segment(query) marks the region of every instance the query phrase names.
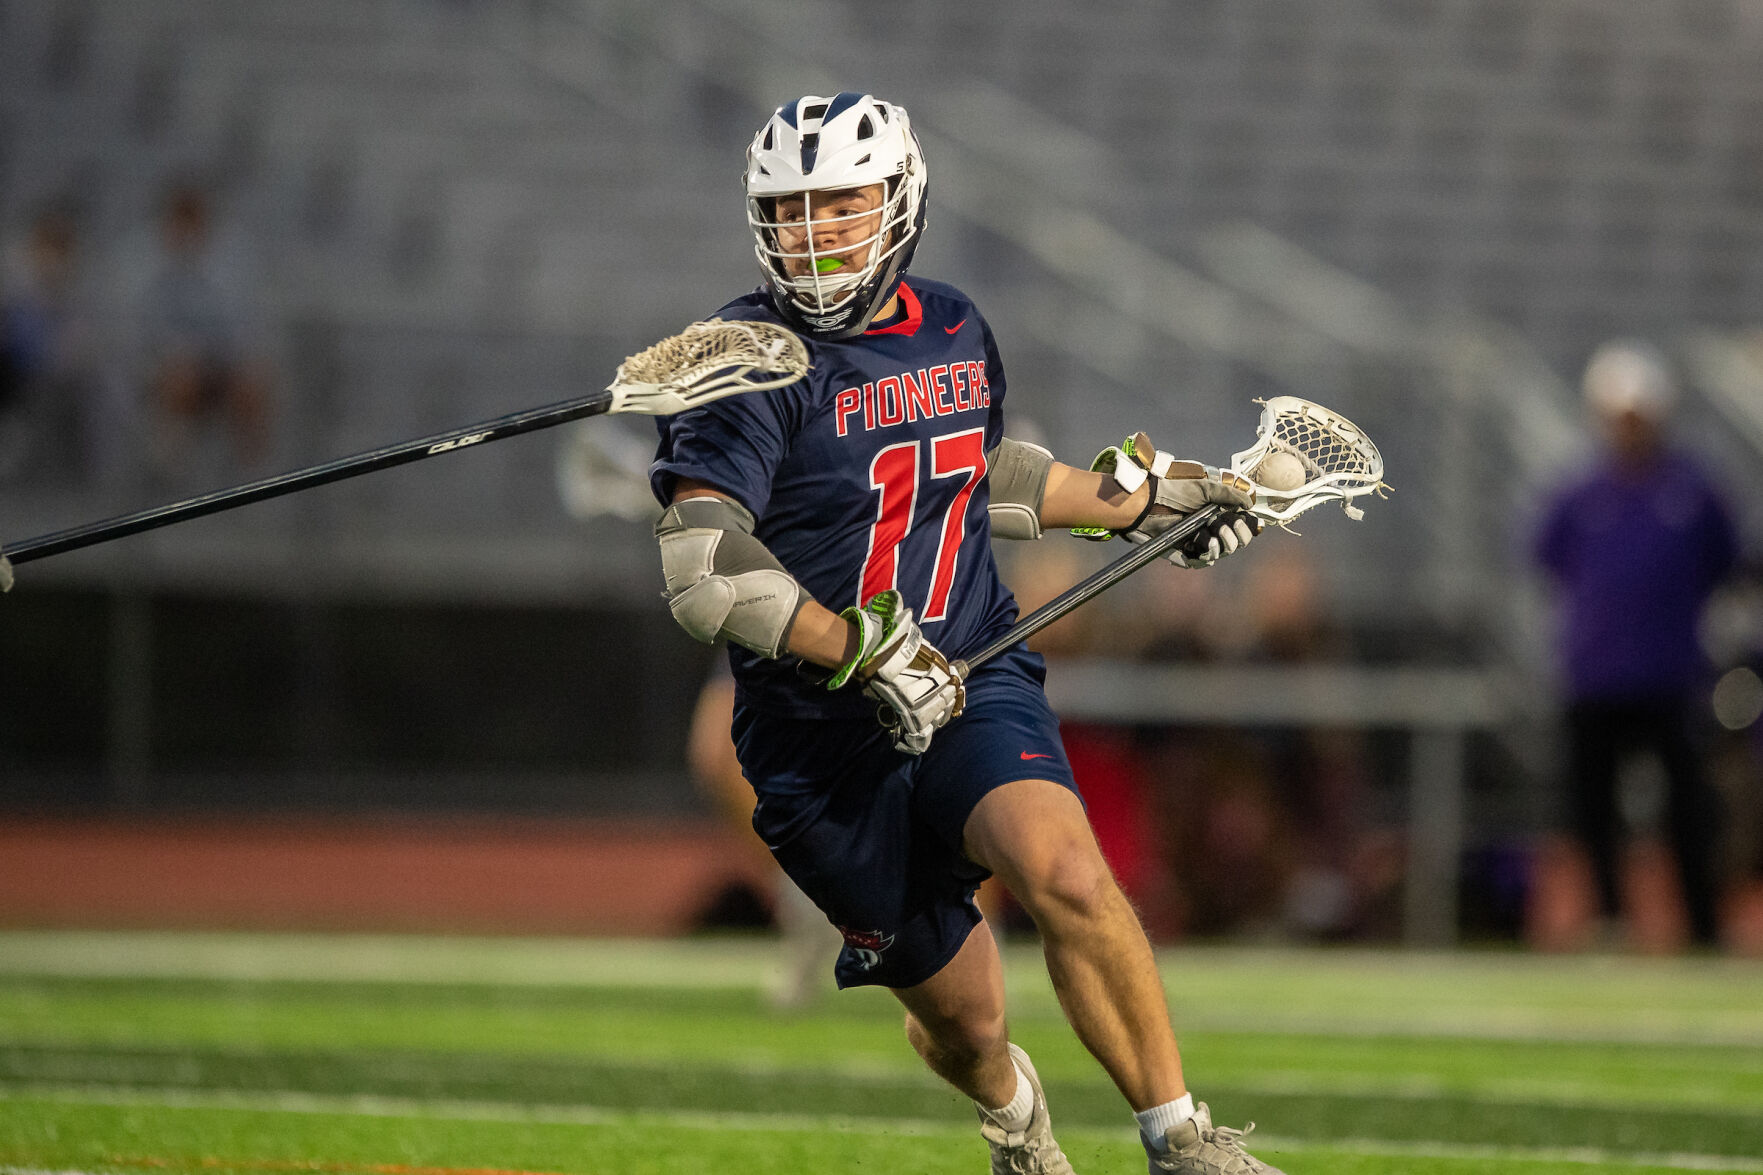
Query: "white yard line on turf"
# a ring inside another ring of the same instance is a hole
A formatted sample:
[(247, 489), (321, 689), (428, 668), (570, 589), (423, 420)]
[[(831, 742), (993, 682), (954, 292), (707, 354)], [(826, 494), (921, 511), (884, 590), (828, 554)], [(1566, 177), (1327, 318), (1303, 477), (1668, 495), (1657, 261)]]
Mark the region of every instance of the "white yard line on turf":
[[(1663, 1105), (1755, 1117), (1755, 1101), (1740, 1093), (1721, 1092), (1713, 1097), (1703, 1090), (1652, 1089), (1645, 1094), (1618, 1095), (1605, 1088), (1573, 1083), (1507, 1078), (1489, 1079), (1484, 1087), (1464, 1087), (1427, 1075), (1371, 1075), (1262, 1070), (1252, 1076), (1217, 1082), (1241, 1094), (1255, 1094), (1371, 1098), (1421, 1102), (1443, 1099), (1487, 1106), (1535, 1105), (1641, 1111)], [(891, 1058), (849, 1055), (843, 1059), (822, 1058), (810, 1065), (794, 1059), (724, 1055), (718, 1058), (717, 1069), (746, 1078), (807, 1077), (890, 1090), (944, 1088), (913, 1057)], [(80, 1089), (127, 1089), (128, 1080), (149, 1080), (165, 1071), (154, 1061), (139, 1069), (131, 1057), (104, 1058), (103, 1080)], [(1094, 1081), (1094, 1073), (1077, 1075), (1043, 1064), (1042, 1073), (1069, 1080)], [(12, 1039), (0, 1032), (0, 1046), (43, 1047), (40, 1039)], [(668, 1053), (631, 1059), (655, 1062), (682, 1059)], [(433, 1061), (427, 1054), (408, 1057), (408, 1064), (427, 1067)], [(94, 1072), (88, 1068), (82, 1074), (60, 1073), (70, 1080)], [(380, 1072), (404, 1071), (403, 1065)]]
[[(1754, 998), (1763, 968), (1752, 960), (1416, 953), (1367, 949), (1320, 952), (1292, 949), (1184, 948), (1159, 954), (1183, 1031), (1468, 1038), (1763, 1047), (1763, 1005)], [(762, 939), (661, 940), (139, 931), (0, 931), (0, 975), (81, 978), (144, 978), (332, 983), (490, 984), (514, 986), (635, 986), (660, 990), (761, 989), (781, 965), (776, 943)], [(1017, 1011), (1056, 1006), (1037, 950), (1024, 945), (1007, 951), (1008, 982)]]
[(757, 987), (780, 966), (775, 948), (768, 941), (547, 939), (363, 934), (291, 934), (147, 931), (0, 931), (0, 974), (81, 978), (136, 978), (334, 983), (387, 982), (418, 984), (504, 984), (514, 986), (635, 986), (686, 989)]
[[(594, 1126), (651, 1124), (676, 1129), (710, 1129), (756, 1131), (837, 1131), (842, 1133), (968, 1137), (974, 1130), (968, 1123), (915, 1118), (859, 1118), (770, 1113), (630, 1111), (589, 1106), (543, 1105), (452, 1099), (419, 1099), (364, 1095), (324, 1095), (293, 1091), (237, 1092), (172, 1088), (122, 1090), (109, 1087), (63, 1086), (16, 1086), (0, 1088), (0, 1102), (40, 1100), (62, 1103), (417, 1118)], [(1312, 1140), (1260, 1133), (1256, 1139), (1269, 1152), (1290, 1148), (1355, 1155), (1382, 1155), (1513, 1163), (1540, 1162), (1639, 1166), (1691, 1171), (1763, 1173), (1763, 1159), (1682, 1153), (1651, 1154), (1588, 1148), (1543, 1148), (1480, 1146), (1440, 1142), (1392, 1142), (1380, 1140)], [(1059, 1133), (1068, 1140), (1085, 1139), (1114, 1142), (1130, 1137), (1129, 1129), (1066, 1128)], [(37, 1175), (24, 1169), (0, 1167), (0, 1175)]]

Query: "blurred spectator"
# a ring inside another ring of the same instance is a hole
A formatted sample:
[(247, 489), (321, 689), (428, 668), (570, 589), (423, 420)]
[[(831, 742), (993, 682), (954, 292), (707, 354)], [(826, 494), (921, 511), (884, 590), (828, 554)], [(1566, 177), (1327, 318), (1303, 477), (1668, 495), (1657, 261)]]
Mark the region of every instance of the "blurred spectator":
[[(1372, 827), (1367, 744), (1363, 731), (1267, 724), (1251, 728), (1190, 729), (1170, 732), (1156, 756), (1172, 868), (1183, 896), (1187, 929), (1200, 934), (1244, 933), (1285, 938), (1332, 939), (1362, 936), (1384, 929), (1402, 870), (1389, 833)], [(1346, 640), (1328, 611), (1310, 547), (1275, 536), (1257, 558), (1230, 572), (1234, 583), (1213, 575), (1184, 575), (1159, 590), (1194, 592), (1203, 580), (1212, 591), (1210, 606), (1198, 596), (1176, 611), (1189, 615), (1147, 649), (1165, 657), (1292, 667), (1343, 655)]]
[(19, 475), (46, 482), (76, 482), (92, 471), (99, 387), (90, 322), (83, 304), (80, 239), (77, 219), (67, 207), (51, 204), (34, 216), (26, 237), (8, 258), (0, 280), (0, 477)]
[(240, 250), (218, 244), (210, 195), (201, 184), (181, 179), (169, 185), (162, 199), (156, 242), (143, 258), (132, 259), (125, 277), (129, 312), (139, 333), (133, 358), (142, 396), (150, 463), (162, 477), (180, 474), (199, 458), (207, 426), (218, 420), (228, 436), (232, 461), (241, 466), (257, 466), (268, 454), (270, 439), (269, 381), (257, 311), (257, 291)]
[(1226, 566), (1214, 569), (1224, 574), (1161, 574), (1141, 573), (1112, 593), (1111, 606), (1135, 617), (1135, 624), (1116, 625), (1109, 644), (1118, 654), (1152, 662), (1204, 661), (1214, 659), (1218, 626), (1229, 623), (1235, 605), (1234, 592), (1226, 584), (1234, 584), (1244, 571)]
[[(1054, 538), (1050, 541), (994, 543), (994, 554), (1018, 605), (1019, 617), (1027, 615), (1082, 579), (1090, 570), (1079, 557), (1086, 553), (1082, 545)], [(1105, 634), (1118, 626), (1114, 605), (1116, 592), (1098, 596), (1037, 633), (1028, 643), (1031, 648), (1049, 658), (1096, 656), (1109, 644)]]
[[(1336, 938), (1366, 932), (1378, 921), (1377, 911), (1391, 906), (1400, 871), (1392, 868), (1392, 833), (1372, 829), (1367, 740), (1363, 730), (1320, 727), (1271, 728), (1259, 737), (1273, 792), (1292, 827), (1289, 879), (1283, 894), (1282, 923), (1286, 933), (1313, 938)], [(1345, 657), (1347, 639), (1326, 605), (1312, 546), (1282, 541), (1249, 566), (1240, 613), (1246, 625), (1235, 654), (1250, 662), (1290, 666)]]
[(1553, 579), (1563, 611), (1562, 658), (1567, 683), (1568, 789), (1573, 833), (1590, 857), (1601, 913), (1612, 924), (1621, 915), (1619, 768), (1647, 755), (1663, 770), (1668, 829), (1694, 941), (1708, 946), (1717, 942), (1719, 803), (1705, 775), (1691, 717), (1708, 673), (1697, 638), (1698, 622), (1711, 592), (1736, 561), (1737, 541), (1731, 514), (1712, 483), (1690, 458), (1669, 446), (1665, 431), (1676, 390), (1663, 358), (1645, 343), (1613, 342), (1597, 350), (1584, 375), (1584, 394), (1603, 441), (1603, 453), (1589, 473), (1560, 490), (1549, 505), (1535, 543), (1535, 556)]
[(782, 873), (751, 826), (756, 798), (739, 765), (731, 735), (735, 688), (725, 657), (717, 656), (717, 666), (699, 695), (688, 736), (687, 759), (693, 780), (719, 816), (732, 826), (775, 880), (774, 917), (783, 938), (781, 966), (768, 992), (769, 1001), (780, 1010), (795, 1010), (807, 1005), (832, 986), (832, 964), (843, 942), (841, 935), (807, 896)]

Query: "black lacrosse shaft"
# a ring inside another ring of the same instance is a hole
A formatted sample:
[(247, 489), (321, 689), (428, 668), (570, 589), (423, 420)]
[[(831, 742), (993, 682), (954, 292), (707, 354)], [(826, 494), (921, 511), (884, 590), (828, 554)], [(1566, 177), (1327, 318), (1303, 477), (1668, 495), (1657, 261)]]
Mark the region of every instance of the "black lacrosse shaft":
[(0, 553), (16, 565), (279, 496), (492, 441), (608, 412), (614, 402), (610, 389), (593, 394), (503, 416), (452, 431), (381, 448), (139, 512), (79, 526), (0, 547)]
[(1156, 560), (1217, 521), (1225, 513), (1225, 507), (1215, 503), (1201, 508), (1154, 538), (1135, 546), (1127, 554), (1103, 567), (1016, 623), (1005, 633), (970, 657), (956, 663), (958, 675), (964, 677), (973, 669), (1030, 637), (1143, 567)]

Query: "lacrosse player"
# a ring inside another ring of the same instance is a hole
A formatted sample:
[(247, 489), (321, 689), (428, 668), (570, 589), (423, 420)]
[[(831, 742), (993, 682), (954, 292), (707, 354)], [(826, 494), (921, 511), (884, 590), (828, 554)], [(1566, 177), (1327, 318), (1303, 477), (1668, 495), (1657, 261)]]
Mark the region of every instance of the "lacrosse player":
[[(812, 368), (802, 381), (663, 418), (651, 485), (666, 509), (656, 526), (671, 611), (694, 638), (727, 640), (737, 689), (732, 731), (742, 769), (759, 797), (752, 823), (785, 871), (843, 933), (837, 984), (887, 986), (904, 1004), (907, 1037), (930, 1068), (975, 1101), (994, 1172), (1067, 1173), (1032, 1063), (1007, 1037), (1001, 958), (972, 895), (989, 874), (1000, 877), (1038, 924), (1052, 980), (1074, 1029), (1135, 1110), (1153, 1172), (1269, 1172), (1188, 1093), (1159, 975), (1144, 931), (1097, 850), (1044, 693), (1042, 659), (1019, 646), (960, 679), (949, 663), (1009, 629), (1017, 610), (990, 553), (991, 536), (1035, 540), (1048, 528), (1095, 527), (1142, 542), (1208, 502), (1246, 508), (1250, 494), (1227, 473), (1158, 455), (1142, 434), (1083, 471), (1003, 434), (1005, 378), (992, 332), (972, 301), (951, 286), (905, 274), (926, 222), (926, 165), (905, 109), (859, 92), (788, 101), (760, 129), (748, 151), (744, 189), (764, 285), (718, 310), (718, 318), (782, 323), (807, 341)], [(1257, 524), (1229, 512), (1174, 562), (1203, 567), (1249, 542)]]

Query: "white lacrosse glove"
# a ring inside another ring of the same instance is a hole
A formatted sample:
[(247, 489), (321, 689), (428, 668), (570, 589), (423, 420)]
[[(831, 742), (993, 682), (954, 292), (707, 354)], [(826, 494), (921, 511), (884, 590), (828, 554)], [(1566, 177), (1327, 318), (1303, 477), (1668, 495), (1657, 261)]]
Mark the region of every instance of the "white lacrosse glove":
[(965, 701), (964, 686), (940, 651), (926, 641), (899, 592), (891, 589), (877, 594), (864, 608), (846, 608), (840, 616), (858, 627), (858, 652), (828, 681), (828, 689), (838, 689), (854, 678), (868, 694), (885, 704), (882, 722), (894, 734), (894, 747), (915, 756), (928, 748), (935, 730), (961, 714)]
[(1260, 532), (1260, 521), (1246, 511), (1256, 501), (1251, 484), (1231, 472), (1197, 462), (1174, 460), (1167, 454), (1157, 452), (1143, 431), (1099, 453), (1090, 470), (1108, 474), (1130, 494), (1148, 482), (1152, 485), (1145, 510), (1131, 525), (1118, 531), (1088, 527), (1074, 532), (1088, 538), (1105, 539), (1116, 534), (1135, 544), (1150, 540), (1204, 505), (1215, 503), (1231, 508), (1213, 527), (1195, 536), (1187, 545), (1165, 557), (1175, 565), (1186, 568), (1205, 568), (1246, 545)]

